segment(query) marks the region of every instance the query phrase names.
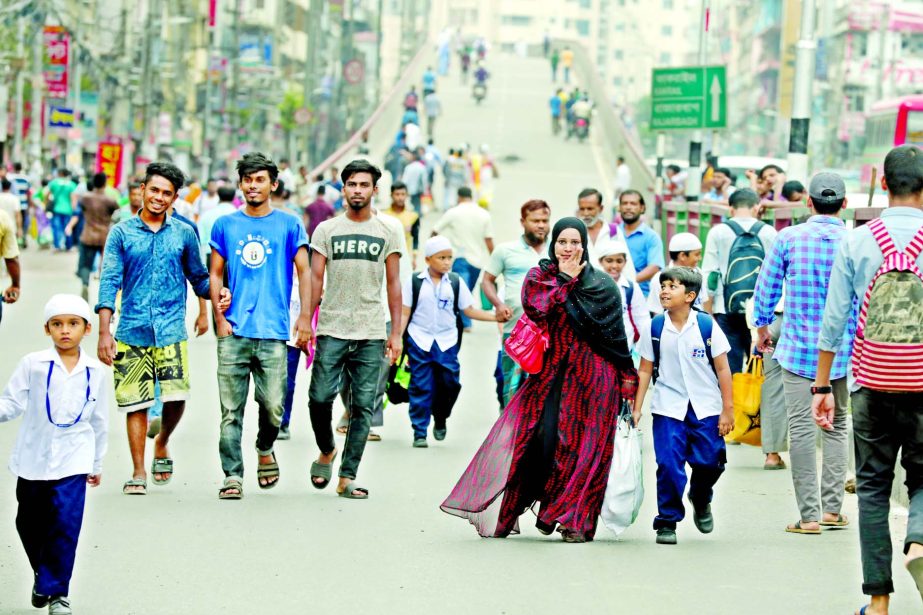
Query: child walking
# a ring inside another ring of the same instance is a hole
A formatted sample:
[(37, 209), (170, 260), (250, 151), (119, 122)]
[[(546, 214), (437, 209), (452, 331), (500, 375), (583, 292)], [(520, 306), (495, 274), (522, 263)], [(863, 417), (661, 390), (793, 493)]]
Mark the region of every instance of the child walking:
[[(670, 258), (670, 267), (687, 267), (700, 274), (702, 274), (698, 267), (702, 257), (703, 246), (698, 237), (692, 233), (684, 232), (672, 236), (668, 245), (668, 250)], [(652, 278), (650, 287), (651, 291), (648, 297), (648, 308), (651, 314), (659, 314), (664, 311), (659, 298), (660, 285), (659, 280), (661, 273), (657, 272)], [(700, 310), (703, 306), (703, 299), (698, 295), (692, 308)]]
[(636, 281), (623, 274), (628, 258), (628, 245), (620, 239), (615, 239), (607, 242), (600, 248), (598, 256), (601, 268), (613, 278), (620, 290), (623, 310), (623, 325), (626, 331), (629, 349), (633, 350), (639, 339), (642, 331), (650, 326), (650, 315), (643, 292)]
[(444, 236), (434, 236), (425, 243), (424, 251), (427, 268), (406, 281), (403, 290), (403, 332), (405, 339), (405, 348), (411, 373), (409, 390), (410, 416), (414, 434), (413, 448), (426, 448), (428, 430), (431, 420), (434, 422), (433, 437), (439, 441), (445, 440), (447, 432), (446, 424), (461, 388), (458, 354), (462, 337), (461, 313), (475, 320), (496, 321), (495, 313), (475, 308), (470, 290), (457, 274), (450, 271), (452, 266), (452, 245)]
[(701, 533), (711, 533), (714, 525), (711, 507), (714, 486), (725, 469), (726, 449), (723, 437), (734, 428), (731, 374), (727, 358), (730, 345), (725, 335), (709, 315), (692, 309), (702, 285), (702, 276), (689, 268), (675, 267), (661, 271), (659, 296), (665, 313), (656, 316), (642, 334), (639, 344), (641, 363), (639, 370), (639, 386), (633, 412), (635, 426), (640, 421), (644, 399), (651, 381), (655, 382), (651, 402), (652, 426), (657, 472), (658, 513), (653, 523), (657, 544), (677, 544), (676, 525), (686, 516), (682, 500), (687, 480), (685, 464), (692, 468), (688, 499), (693, 508), (695, 526)]
[(0, 399), (0, 423), (23, 415), (23, 420), (8, 468), (18, 477), (16, 496), (19, 504), (16, 526), (34, 573), (31, 603), (36, 609), (48, 606), (50, 615), (72, 614), (68, 598), (77, 544), (82, 522), (87, 483), (94, 488), (101, 482), (101, 463), (107, 447), (108, 399), (103, 385), (104, 372), (100, 362), (80, 349), (81, 340), (90, 330), (91, 311), (86, 301), (75, 295), (58, 294), (50, 299), (44, 309), (45, 331), (53, 340), (53, 349), (28, 354), (20, 361)]

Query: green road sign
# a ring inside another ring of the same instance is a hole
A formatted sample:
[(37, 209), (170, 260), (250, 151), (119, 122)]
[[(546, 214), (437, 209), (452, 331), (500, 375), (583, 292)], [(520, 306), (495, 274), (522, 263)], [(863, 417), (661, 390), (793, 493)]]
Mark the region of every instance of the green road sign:
[(726, 66), (707, 66), (705, 67), (692, 67), (652, 69), (652, 113), (650, 126), (652, 130), (719, 128), (725, 128), (727, 124), (727, 99)]

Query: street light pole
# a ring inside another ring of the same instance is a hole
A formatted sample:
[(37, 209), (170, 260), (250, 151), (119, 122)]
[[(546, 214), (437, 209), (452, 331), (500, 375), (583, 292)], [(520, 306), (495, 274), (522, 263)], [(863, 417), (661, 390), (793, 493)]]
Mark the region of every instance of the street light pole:
[[(704, 169), (702, 158), (703, 129), (699, 128), (693, 132), (689, 155), (689, 175), (687, 179), (686, 192), (687, 200), (698, 200), (701, 186), (701, 179)], [(707, 34), (710, 6), (710, 0), (702, 0), (699, 35), (698, 54), (698, 65), (704, 68), (707, 58)]]
[(25, 34), (26, 22), (24, 17), (20, 16), (18, 20), (18, 29), (16, 59), (21, 63), (18, 68), (15, 86), (14, 130), (13, 131), (14, 143), (12, 151), (14, 161), (22, 161), (24, 150), (23, 120), (24, 110), (25, 53)]
[(789, 147), (787, 162), (787, 176), (794, 179), (807, 180), (809, 171), (807, 154), (811, 108), (812, 87), (816, 55), (816, 42), (814, 38), (815, 17), (816, 13), (814, 0), (803, 0), (801, 22), (802, 26), (800, 39), (797, 44), (792, 113)]
[[(313, 93), (318, 82), (317, 75), (319, 62), (318, 61), (320, 30), (323, 6), (323, 0), (311, 0), (308, 15), (309, 24), (308, 31), (307, 52), (303, 88), (303, 104), (305, 108), (311, 109)], [(310, 166), (314, 161), (312, 142), (312, 125), (316, 118), (317, 109), (312, 109), (315, 116), (312, 120), (304, 123), (303, 128), (304, 148), (303, 153), (305, 166)]]

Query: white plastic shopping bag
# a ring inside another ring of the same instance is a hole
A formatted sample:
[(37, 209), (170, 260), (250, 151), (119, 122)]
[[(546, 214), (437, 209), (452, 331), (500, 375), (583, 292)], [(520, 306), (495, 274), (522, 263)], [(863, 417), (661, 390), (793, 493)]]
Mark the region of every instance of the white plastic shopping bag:
[(618, 420), (614, 446), (613, 458), (601, 512), (601, 517), (606, 527), (618, 536), (637, 519), (644, 493), (642, 470), (641, 438), (637, 429), (633, 426), (630, 414), (623, 413)]

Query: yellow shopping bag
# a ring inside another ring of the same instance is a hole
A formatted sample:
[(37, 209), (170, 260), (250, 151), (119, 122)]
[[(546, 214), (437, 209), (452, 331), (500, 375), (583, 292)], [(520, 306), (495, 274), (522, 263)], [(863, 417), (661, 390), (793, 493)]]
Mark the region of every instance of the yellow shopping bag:
[(761, 446), (760, 408), (761, 398), (761, 390), (764, 378), (763, 373), (762, 357), (751, 355), (745, 372), (733, 375), (733, 400), (735, 428), (724, 438), (729, 442), (733, 441), (754, 446)]

